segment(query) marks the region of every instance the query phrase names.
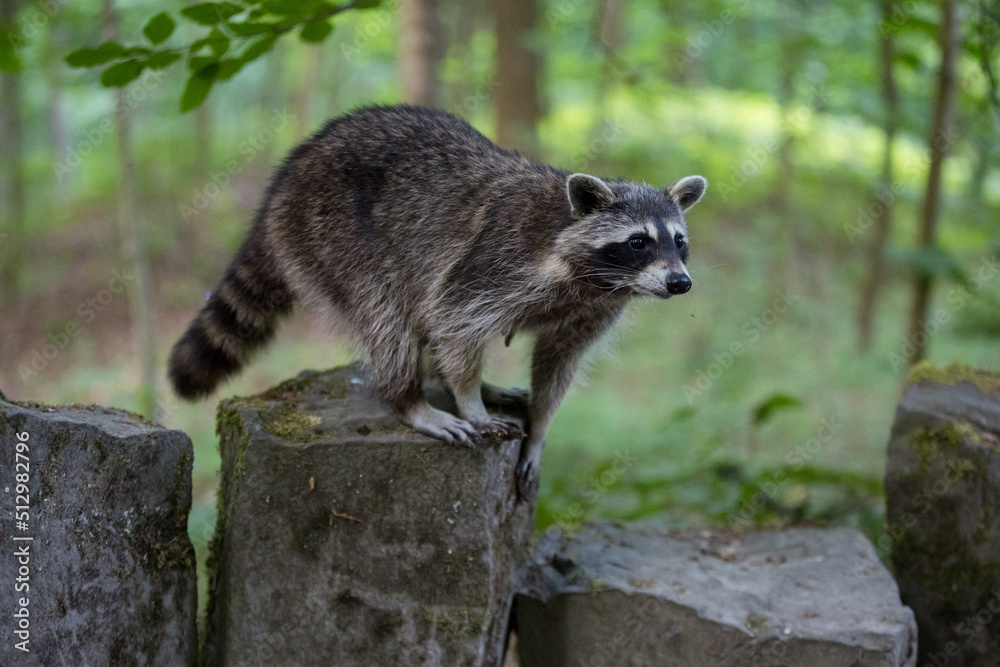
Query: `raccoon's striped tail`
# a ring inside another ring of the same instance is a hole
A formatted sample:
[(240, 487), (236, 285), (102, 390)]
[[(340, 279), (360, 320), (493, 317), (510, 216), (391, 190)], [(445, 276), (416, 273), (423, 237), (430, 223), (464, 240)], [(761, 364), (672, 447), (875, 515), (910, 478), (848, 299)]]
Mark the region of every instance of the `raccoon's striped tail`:
[(174, 346), (170, 356), (168, 373), (175, 392), (184, 399), (193, 400), (209, 394), (224, 380), (239, 371), (256, 351), (272, 338), (279, 320), (292, 311), (293, 295), (271, 259), (259, 246), (255, 233), (251, 233), (204, 307), (192, 322), (184, 335)]

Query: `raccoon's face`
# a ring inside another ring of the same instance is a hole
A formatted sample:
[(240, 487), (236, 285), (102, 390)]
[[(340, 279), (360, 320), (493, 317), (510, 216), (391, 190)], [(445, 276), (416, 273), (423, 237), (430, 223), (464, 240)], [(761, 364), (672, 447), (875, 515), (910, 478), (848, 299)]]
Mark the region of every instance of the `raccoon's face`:
[(563, 234), (574, 243), (561, 243), (563, 252), (570, 251), (576, 256), (571, 260), (578, 268), (578, 277), (601, 288), (613, 291), (624, 290), (634, 294), (666, 298), (688, 292), (693, 284), (685, 266), (689, 253), (686, 224), (683, 213), (700, 200), (708, 183), (700, 176), (689, 176), (663, 190), (628, 182), (606, 182), (586, 174), (574, 174), (567, 179), (567, 191), (575, 223)]

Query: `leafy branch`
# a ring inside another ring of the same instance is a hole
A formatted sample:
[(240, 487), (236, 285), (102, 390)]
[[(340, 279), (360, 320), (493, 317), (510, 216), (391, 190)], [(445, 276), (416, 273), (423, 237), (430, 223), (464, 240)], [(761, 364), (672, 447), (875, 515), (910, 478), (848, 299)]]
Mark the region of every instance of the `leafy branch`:
[(253, 0), (237, 4), (230, 2), (205, 2), (180, 9), (181, 17), (205, 28), (207, 33), (186, 46), (174, 48), (161, 47), (174, 33), (177, 23), (168, 12), (161, 12), (149, 19), (142, 31), (149, 46), (126, 46), (112, 41), (104, 42), (93, 48), (81, 48), (68, 55), (65, 60), (71, 67), (106, 67), (100, 76), (104, 87), (121, 87), (137, 79), (146, 69), (157, 70), (165, 69), (186, 56), (189, 74), (180, 103), (181, 113), (196, 108), (206, 99), (214, 83), (230, 79), (245, 66), (270, 51), (281, 36), (296, 30), (301, 40), (312, 43), (323, 42), (333, 30), (333, 16), (352, 9), (364, 10), (377, 7), (382, 0), (350, 0), (340, 3), (333, 3), (322, 0)]

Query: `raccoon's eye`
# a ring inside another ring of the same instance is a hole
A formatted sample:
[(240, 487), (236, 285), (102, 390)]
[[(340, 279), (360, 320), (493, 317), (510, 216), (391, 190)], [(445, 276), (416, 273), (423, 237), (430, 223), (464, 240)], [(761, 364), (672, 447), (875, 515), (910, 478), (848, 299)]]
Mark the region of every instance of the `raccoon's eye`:
[(685, 237), (681, 234), (677, 234), (675, 237), (675, 242), (678, 248), (682, 248), (686, 242)]
[(645, 238), (639, 235), (629, 237), (628, 242), (629, 246), (634, 250), (641, 250), (645, 248), (646, 243)]

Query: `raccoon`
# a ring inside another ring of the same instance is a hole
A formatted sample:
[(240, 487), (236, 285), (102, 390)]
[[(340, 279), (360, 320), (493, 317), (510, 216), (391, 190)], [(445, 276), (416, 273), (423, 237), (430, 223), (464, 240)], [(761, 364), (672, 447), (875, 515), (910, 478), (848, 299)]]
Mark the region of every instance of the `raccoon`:
[[(169, 374), (177, 394), (190, 400), (205, 396), (238, 370), (272, 337), (278, 321), (298, 302), (343, 321), (368, 354), (379, 394), (403, 421), (426, 435), (467, 446), (488, 435), (524, 438), (516, 474), (519, 494), (528, 499), (537, 493), (539, 462), (546, 433), (584, 352), (614, 324), (633, 295), (666, 298), (688, 292), (693, 284), (687, 271), (688, 245), (684, 212), (701, 199), (707, 184), (702, 176), (688, 176), (663, 189), (552, 168), (496, 146), (465, 121), (441, 111), (409, 106), (364, 107), (332, 121), (290, 153), (271, 181), (248, 236), (205, 305), (170, 353)], [(490, 339), (519, 332), (534, 333), (527, 435), (512, 421), (488, 413), (484, 402), (513, 400), (516, 394), (481, 384), (484, 349)], [(456, 399), (459, 417), (429, 406), (422, 395), (422, 353), (429, 352), (442, 379)]]

